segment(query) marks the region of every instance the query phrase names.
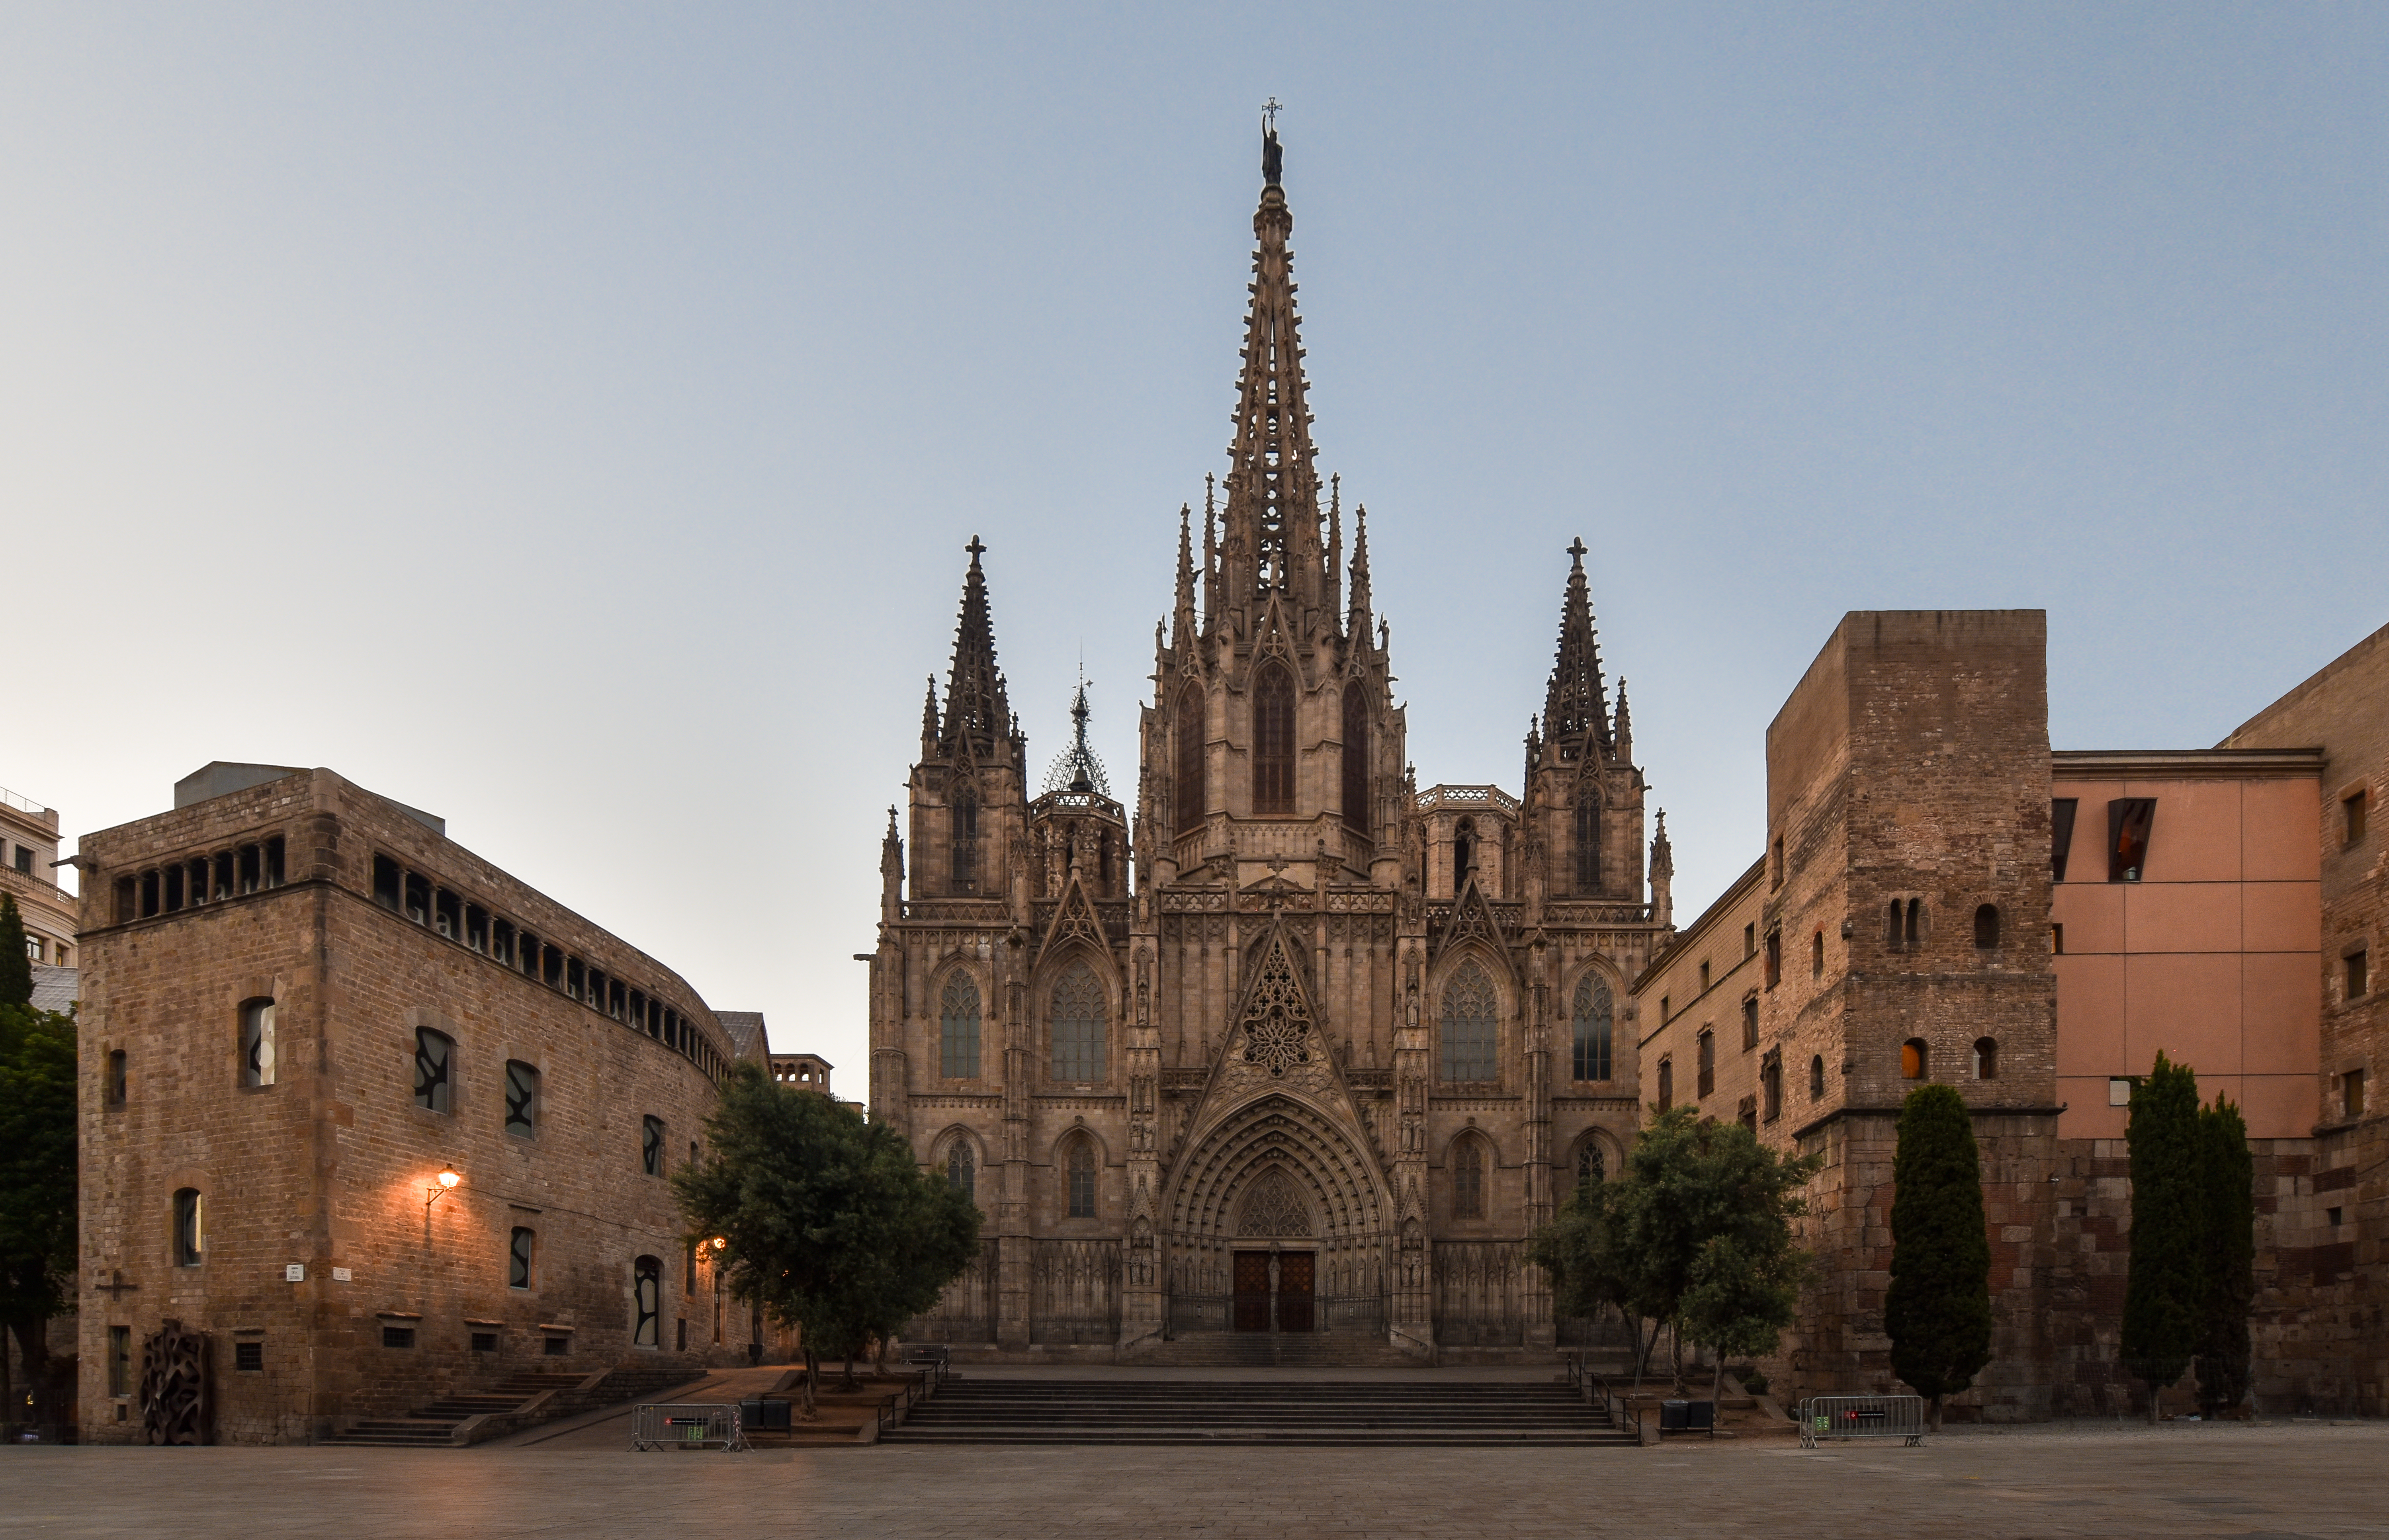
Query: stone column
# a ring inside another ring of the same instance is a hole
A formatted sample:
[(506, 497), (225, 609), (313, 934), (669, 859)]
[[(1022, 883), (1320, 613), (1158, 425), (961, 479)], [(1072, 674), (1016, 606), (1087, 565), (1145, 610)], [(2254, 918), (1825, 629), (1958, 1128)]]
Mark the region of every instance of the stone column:
[(1126, 1163), (1129, 1220), (1123, 1266), (1120, 1349), (1124, 1352), (1143, 1340), (1159, 1336), (1167, 1303), (1160, 1252), (1158, 1117), (1159, 1036), (1154, 1016), (1157, 945), (1148, 910), (1139, 934), (1131, 938), (1130, 1026), (1126, 1035), (1129, 1091), (1129, 1137)]
[(1031, 1289), (1029, 1221), (1029, 1146), (1028, 1106), (1034, 1054), (1023, 970), (1027, 935), (1017, 925), (1006, 935), (1000, 954), (1004, 1020), (1001, 1030), (1004, 1048), (1003, 1183), (995, 1217), (998, 1241), (997, 1340), (1003, 1348), (1024, 1349), (1028, 1345)]

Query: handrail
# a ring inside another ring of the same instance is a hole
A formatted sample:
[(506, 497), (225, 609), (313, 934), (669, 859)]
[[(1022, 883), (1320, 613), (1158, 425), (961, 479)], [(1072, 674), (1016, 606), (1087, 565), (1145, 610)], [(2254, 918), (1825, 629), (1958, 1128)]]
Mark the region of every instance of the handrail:
[(0, 803), (25, 812), (37, 813), (51, 811), (48, 808), (23, 797), (4, 787), (0, 787)]

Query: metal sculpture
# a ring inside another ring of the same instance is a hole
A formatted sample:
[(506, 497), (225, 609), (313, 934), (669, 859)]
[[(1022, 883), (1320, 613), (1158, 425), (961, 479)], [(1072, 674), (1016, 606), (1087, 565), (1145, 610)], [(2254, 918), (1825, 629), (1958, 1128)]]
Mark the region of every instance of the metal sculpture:
[(208, 1370), (208, 1338), (204, 1332), (186, 1331), (178, 1319), (166, 1319), (160, 1331), (147, 1339), (143, 1347), (140, 1390), (140, 1406), (144, 1442), (152, 1445), (197, 1445), (211, 1442), (210, 1421), (211, 1408)]

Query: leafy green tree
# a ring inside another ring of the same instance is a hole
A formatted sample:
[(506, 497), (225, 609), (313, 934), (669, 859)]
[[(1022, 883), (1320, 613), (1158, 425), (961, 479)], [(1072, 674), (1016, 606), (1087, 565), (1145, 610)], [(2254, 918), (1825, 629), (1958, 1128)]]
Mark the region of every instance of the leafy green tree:
[(2158, 1053), (2152, 1073), (2132, 1090), (2127, 1134), (2133, 1197), (2128, 1275), (2122, 1323), (2121, 1355), (2126, 1370), (2150, 1386), (2150, 1420), (2158, 1419), (2157, 1393), (2178, 1381), (2198, 1349), (2208, 1289), (2204, 1264), (2205, 1212), (2198, 1095), (2194, 1071)]
[(72, 1308), (77, 1241), (76, 1088), (76, 1028), (71, 1015), (34, 1011), (21, 1004), (0, 1004), (0, 1324), (16, 1337), (34, 1397), (34, 1421), (49, 1422), (57, 1418), (56, 1394), (48, 1370), (46, 1322)]
[(875, 1334), (884, 1338), (906, 1318), (927, 1309), (977, 1252), (978, 1212), (941, 1179), (919, 1170), (902, 1136), (816, 1092), (774, 1083), (757, 1066), (742, 1063), (734, 1073), (708, 1126), (707, 1154), (672, 1178), (693, 1238), (720, 1237), (733, 1296), (761, 1307), (782, 1325), (801, 1328), (807, 1368), (806, 1415), (810, 1416), (823, 1353), (850, 1356)]
[(1724, 1355), (1769, 1352), (1792, 1315), (1807, 1258), (1793, 1246), (1789, 1220), (1806, 1211), (1798, 1189), (1821, 1165), (1820, 1156), (1784, 1160), (1740, 1125), (1704, 1120), (1689, 1106), (1659, 1113), (1641, 1130), (1617, 1179), (1601, 1186), (1595, 1197), (1583, 1186), (1562, 1216), (1530, 1241), (1529, 1255), (1547, 1268), (1564, 1305), (1617, 1304), (1631, 1317), (1651, 1321), (1654, 1344), (1661, 1322), (1675, 1328), (1679, 1343), (1688, 1336)]
[(2206, 1266), (2205, 1289), (2198, 1345), (2198, 1391), (2202, 1412), (2210, 1418), (2243, 1405), (2252, 1383), (2252, 1354), (2248, 1320), (2255, 1297), (2254, 1168), (2243, 1119), (2237, 1106), (2220, 1095), (2199, 1114)]
[(1982, 1190), (1979, 1154), (1967, 1105), (1954, 1086), (1926, 1084), (1907, 1095), (1898, 1120), (1894, 1168), (1895, 1195), (1890, 1216), (1895, 1242), (1884, 1307), (1885, 1330), (1892, 1341), (1892, 1367), (1900, 1379), (1931, 1400), (1934, 1427), (1938, 1431), (1944, 1397), (1964, 1392), (1991, 1357), (1990, 1252)]
[(32, 976), (26, 933), (13, 896), (0, 893), (0, 1006), (26, 1006), (32, 999)]

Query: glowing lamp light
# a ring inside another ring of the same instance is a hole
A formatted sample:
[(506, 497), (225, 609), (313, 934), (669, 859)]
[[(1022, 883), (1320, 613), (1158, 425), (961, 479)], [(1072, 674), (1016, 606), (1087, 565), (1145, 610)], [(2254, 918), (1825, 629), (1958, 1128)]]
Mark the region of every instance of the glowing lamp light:
[(709, 1244), (710, 1248), (717, 1253), (726, 1250), (727, 1243), (726, 1237), (717, 1236), (710, 1240)]
[(442, 1168), (436, 1179), (442, 1189), (453, 1190), (461, 1183), (461, 1176), (452, 1168)]

